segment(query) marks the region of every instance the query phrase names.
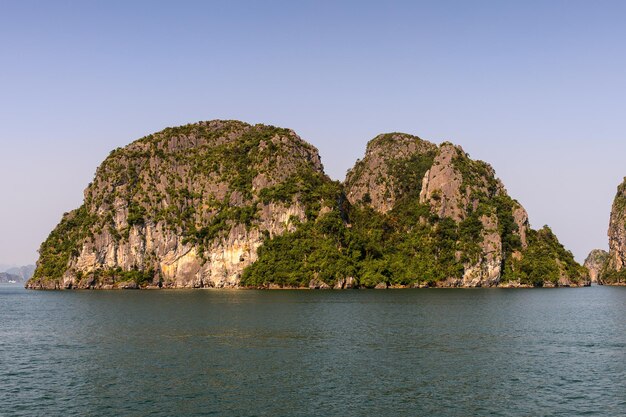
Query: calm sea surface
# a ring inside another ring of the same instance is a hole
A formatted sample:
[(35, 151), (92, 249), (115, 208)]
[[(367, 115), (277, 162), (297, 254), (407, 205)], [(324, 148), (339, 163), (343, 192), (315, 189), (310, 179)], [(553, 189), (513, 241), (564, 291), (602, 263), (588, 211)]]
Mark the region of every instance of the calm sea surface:
[(0, 285), (0, 416), (167, 416), (190, 415), (243, 416), (619, 416), (626, 416), (626, 288), (595, 287), (576, 289), (474, 289), (314, 291), (235, 291), (219, 290), (38, 292)]

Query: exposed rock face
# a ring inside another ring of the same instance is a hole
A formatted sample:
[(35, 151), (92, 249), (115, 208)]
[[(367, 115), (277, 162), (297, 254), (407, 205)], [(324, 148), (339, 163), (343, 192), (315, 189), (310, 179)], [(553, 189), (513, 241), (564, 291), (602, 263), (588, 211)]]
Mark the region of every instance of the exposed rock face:
[(526, 249), (528, 245), (527, 236), (527, 232), (530, 227), (529, 224), (528, 215), (525, 209), (520, 205), (516, 204), (513, 209), (513, 218), (515, 223), (517, 227), (517, 234), (519, 235), (522, 249)]
[(448, 217), (458, 222), (464, 219), (466, 214), (469, 196), (461, 193), (462, 181), (462, 175), (453, 163), (453, 158), (458, 157), (462, 150), (450, 144), (443, 144), (431, 168), (426, 173), (423, 179), (419, 202), (423, 204), (429, 204), (434, 212), (440, 217)]
[(613, 203), (611, 212), (608, 232), (609, 242), (609, 250), (608, 259), (605, 267), (601, 274), (601, 281), (605, 284), (626, 284), (626, 178), (624, 178), (624, 182), (618, 186), (617, 192)]
[(495, 286), (499, 283), (501, 276), (502, 259), (503, 255), (501, 237), (498, 230), (498, 220), (496, 214), (488, 215), (483, 215), (480, 219), (482, 226), (480, 248), (480, 255), (478, 260), (475, 264), (469, 263), (466, 264), (463, 276), (462, 285), (466, 287)]
[[(294, 222), (303, 222), (323, 209), (327, 211), (337, 206), (336, 196), (315, 200), (300, 189), (303, 185), (309, 190), (332, 182), (324, 174), (317, 150), (289, 130), (260, 125), (252, 126), (240, 122), (212, 121), (166, 130), (134, 142), (125, 148), (113, 151), (98, 169), (94, 181), (85, 191), (85, 203), (80, 209), (65, 215), (61, 223), (42, 246), (37, 272), (27, 286), (34, 288), (112, 288), (133, 286), (130, 282), (162, 287), (237, 287), (242, 270), (256, 259), (256, 252), (265, 237), (279, 235), (293, 228)], [(59, 251), (58, 246), (66, 246), (69, 250)], [(67, 236), (67, 228), (74, 236)]]
[[(480, 201), (480, 196), (485, 195), (493, 196), (505, 193), (502, 184), (496, 178), (492, 167), (481, 161), (474, 161), (469, 159), (461, 147), (446, 142), (442, 144), (430, 170), (425, 173), (420, 194), (420, 204), (428, 203), (434, 211), (441, 217), (448, 217), (458, 222), (464, 219), (469, 210), (476, 208)], [(466, 171), (464, 176), (461, 170)]]
[(593, 249), (589, 254), (586, 259), (584, 263), (584, 267), (588, 270), (590, 279), (592, 283), (598, 283), (600, 275), (606, 264), (608, 260), (608, 252), (600, 249)]
[(333, 288), (336, 289), (348, 289), (357, 288), (358, 284), (355, 278), (353, 277), (345, 277), (347, 278), (342, 278), (338, 280)]

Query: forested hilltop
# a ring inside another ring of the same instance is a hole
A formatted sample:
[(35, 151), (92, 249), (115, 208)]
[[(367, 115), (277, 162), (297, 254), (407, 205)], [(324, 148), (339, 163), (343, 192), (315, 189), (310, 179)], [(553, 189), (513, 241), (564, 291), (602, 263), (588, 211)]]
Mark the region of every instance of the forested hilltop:
[(589, 285), (586, 270), (575, 262), (571, 253), (563, 248), (549, 228), (531, 230), (525, 209), (509, 196), (489, 164), (471, 159), (461, 148), (450, 143), (436, 145), (407, 134), (395, 133), (380, 135), (368, 143), (365, 157), (354, 165), (342, 184), (325, 175), (317, 150), (289, 129), (218, 120), (162, 130), (112, 152), (97, 170), (94, 180), (86, 189), (84, 205), (66, 215), (41, 246), (37, 268), (27, 287), (48, 289), (81, 288), (296, 287), (327, 288), (443, 286), (570, 286)]

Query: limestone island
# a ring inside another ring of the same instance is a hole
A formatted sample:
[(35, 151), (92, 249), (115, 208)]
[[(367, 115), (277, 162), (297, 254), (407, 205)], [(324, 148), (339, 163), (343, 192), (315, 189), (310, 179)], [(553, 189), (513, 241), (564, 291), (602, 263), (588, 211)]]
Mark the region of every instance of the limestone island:
[(585, 266), (588, 268), (591, 278), (596, 280), (599, 285), (607, 285), (626, 286), (626, 177), (618, 187), (611, 211), (608, 231), (609, 243), (609, 252), (597, 249), (592, 251), (585, 262)]
[(349, 170), (344, 182), (334, 181), (325, 174), (317, 149), (288, 129), (230, 121), (217, 120), (164, 129), (111, 152), (97, 169), (94, 180), (84, 191), (84, 205), (66, 214), (40, 247), (36, 271), (25, 287), (33, 289), (193, 288), (336, 288), (479, 287), (565, 287), (590, 285), (589, 274), (560, 243), (549, 227), (531, 229), (526, 210), (510, 196), (490, 165), (470, 158), (461, 147), (448, 142), (438, 145), (404, 133), (381, 134), (368, 142), (364, 157)]

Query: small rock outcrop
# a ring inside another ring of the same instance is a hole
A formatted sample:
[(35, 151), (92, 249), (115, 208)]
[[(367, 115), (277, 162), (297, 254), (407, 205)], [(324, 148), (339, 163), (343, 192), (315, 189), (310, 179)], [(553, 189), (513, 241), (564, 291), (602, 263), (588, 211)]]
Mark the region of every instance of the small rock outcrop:
[(589, 254), (585, 260), (583, 266), (588, 270), (590, 279), (592, 283), (601, 283), (600, 277), (607, 264), (609, 254), (605, 250), (597, 249), (593, 249)]

